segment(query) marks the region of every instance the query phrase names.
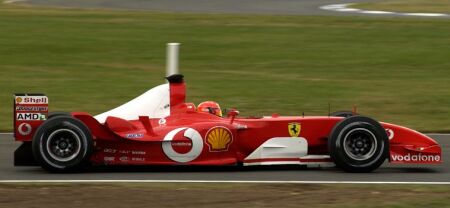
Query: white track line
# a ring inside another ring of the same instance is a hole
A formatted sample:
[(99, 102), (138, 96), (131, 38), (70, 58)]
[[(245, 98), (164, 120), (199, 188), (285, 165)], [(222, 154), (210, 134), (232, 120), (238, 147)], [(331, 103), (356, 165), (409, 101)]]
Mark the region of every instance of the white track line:
[(267, 184), (387, 184), (410, 185), (450, 185), (450, 182), (405, 182), (397, 181), (393, 182), (371, 181), (254, 181), (232, 180), (0, 180), (0, 183), (248, 183), (252, 184), (256, 183)]
[(361, 13), (368, 14), (395, 14), (394, 12), (384, 11), (361, 11)]
[(425, 133), (425, 135), (430, 136), (450, 136), (450, 133)]
[(382, 11), (362, 10), (363, 9), (350, 8), (349, 6), (353, 4), (354, 3), (347, 3), (343, 4), (337, 4), (327, 5), (319, 7), (320, 9), (325, 10), (341, 12), (358, 13), (363, 14), (384, 15), (391, 15), (408, 16), (412, 16), (431, 17), (450, 17), (450, 14), (438, 13), (406, 13), (398, 12)]
[(448, 14), (438, 13), (402, 13), (403, 15), (414, 16), (420, 16), (435, 17), (449, 16)]
[(19, 2), (23, 2), (28, 0), (6, 0), (2, 2), (5, 4), (9, 4)]

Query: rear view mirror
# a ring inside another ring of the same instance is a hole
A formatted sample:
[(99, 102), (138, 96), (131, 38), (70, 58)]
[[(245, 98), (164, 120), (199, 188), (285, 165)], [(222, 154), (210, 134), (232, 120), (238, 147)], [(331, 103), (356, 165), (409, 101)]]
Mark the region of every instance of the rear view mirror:
[(232, 124), (236, 116), (239, 115), (239, 111), (238, 111), (234, 109), (229, 109), (231, 110), (227, 110), (227, 115), (230, 119), (231, 117), (230, 124)]
[(235, 116), (239, 115), (239, 111), (238, 111), (234, 109), (229, 109), (225, 110), (227, 111), (227, 116), (230, 117), (237, 117)]

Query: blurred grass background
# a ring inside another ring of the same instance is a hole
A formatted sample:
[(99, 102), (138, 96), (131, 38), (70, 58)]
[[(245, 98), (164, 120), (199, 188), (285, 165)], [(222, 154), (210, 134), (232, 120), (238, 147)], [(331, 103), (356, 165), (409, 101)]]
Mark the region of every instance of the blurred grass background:
[(0, 5), (0, 131), (12, 131), (12, 94), (16, 92), (44, 92), (50, 97), (50, 111), (85, 111), (96, 114), (117, 106), (133, 98), (154, 86), (164, 83), (166, 42), (181, 42), (180, 66), (188, 85), (188, 101), (196, 103), (206, 100), (217, 100), (223, 107), (235, 107), (244, 115), (268, 115), (275, 112), (285, 115), (327, 115), (329, 102), (334, 110), (351, 109), (355, 104), (359, 112), (383, 121), (396, 123), (423, 131), (450, 131), (450, 19), (345, 17), (189, 14), (102, 10), (55, 9)]

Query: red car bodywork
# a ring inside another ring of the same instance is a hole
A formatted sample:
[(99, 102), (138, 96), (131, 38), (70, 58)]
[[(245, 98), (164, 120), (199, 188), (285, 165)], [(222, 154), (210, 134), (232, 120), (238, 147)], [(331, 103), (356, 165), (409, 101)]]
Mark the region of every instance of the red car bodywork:
[[(287, 117), (277, 116), (258, 118), (239, 118), (232, 114), (224, 118), (196, 111), (194, 105), (185, 102), (185, 82), (181, 81), (168, 83), (170, 90), (170, 115), (160, 118), (151, 118), (147, 116), (140, 116), (135, 119), (127, 120), (112, 116), (108, 116), (104, 122), (100, 122), (94, 117), (84, 112), (72, 112), (71, 115), (81, 121), (89, 128), (94, 140), (94, 152), (89, 160), (95, 164), (118, 165), (173, 165), (177, 164), (196, 165), (232, 165), (237, 164), (252, 165), (287, 164), (322, 165), (332, 164), (329, 156), (327, 143), (329, 135), (334, 126), (345, 118), (330, 116), (307, 116)], [(388, 123), (381, 123), (386, 130), (390, 140), (389, 161), (393, 163), (407, 163), (434, 164), (442, 162), (440, 146), (432, 139), (414, 130)], [(48, 112), (46, 97), (33, 97), (37, 100), (22, 100), (33, 95), (18, 95), (15, 101), (15, 140), (27, 143), (32, 141), (35, 130), (44, 122)], [(303, 138), (297, 150), (289, 147), (289, 138)]]

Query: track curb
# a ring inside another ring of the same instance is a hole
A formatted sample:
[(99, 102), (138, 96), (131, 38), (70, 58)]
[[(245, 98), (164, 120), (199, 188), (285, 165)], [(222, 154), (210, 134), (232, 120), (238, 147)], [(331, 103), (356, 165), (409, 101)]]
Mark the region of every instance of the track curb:
[(345, 3), (343, 4), (334, 4), (326, 5), (319, 7), (320, 9), (324, 10), (340, 12), (355, 13), (361, 14), (378, 15), (385, 15), (404, 16), (408, 16), (427, 17), (450, 17), (450, 14), (440, 13), (412, 13), (396, 12), (386, 11), (370, 10), (366, 10), (354, 8), (349, 7), (352, 5), (354, 5), (354, 3)]

